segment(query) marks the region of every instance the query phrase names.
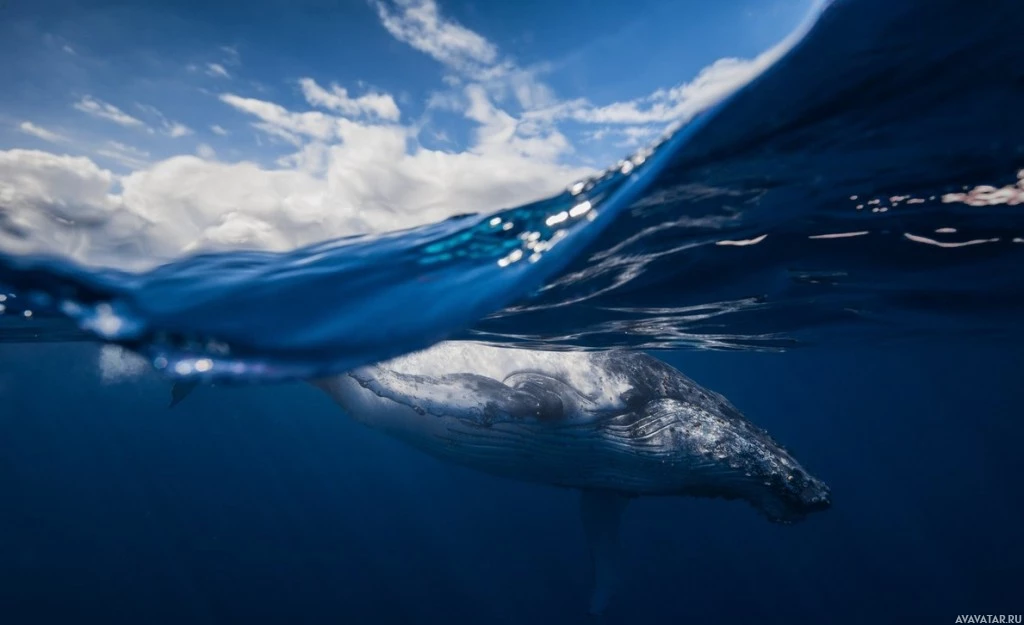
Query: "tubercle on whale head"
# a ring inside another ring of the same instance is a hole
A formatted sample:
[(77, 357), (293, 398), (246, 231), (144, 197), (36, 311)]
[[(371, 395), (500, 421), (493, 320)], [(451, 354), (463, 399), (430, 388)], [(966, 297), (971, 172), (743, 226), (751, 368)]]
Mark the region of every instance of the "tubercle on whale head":
[(783, 476), (779, 474), (773, 474), (763, 481), (766, 491), (754, 491), (749, 501), (770, 521), (783, 524), (791, 524), (802, 520), (812, 513), (826, 510), (831, 507), (831, 494), (829, 486), (822, 481), (796, 466)]
[(791, 454), (764, 431), (754, 425), (720, 396), (714, 396), (712, 401), (698, 403), (673, 400), (659, 400), (648, 405), (644, 412), (649, 416), (667, 415), (674, 424), (664, 430), (668, 433), (663, 452), (691, 459), (687, 464), (690, 476), (684, 480), (681, 494), (745, 500), (769, 520), (777, 523), (792, 524), (815, 512), (823, 511), (831, 507), (831, 490), (823, 481), (809, 474)]

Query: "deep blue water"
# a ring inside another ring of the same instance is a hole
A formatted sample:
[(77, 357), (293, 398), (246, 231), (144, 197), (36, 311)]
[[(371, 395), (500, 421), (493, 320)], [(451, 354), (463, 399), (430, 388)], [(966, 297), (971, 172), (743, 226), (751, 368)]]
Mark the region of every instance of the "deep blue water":
[(733, 402), (832, 486), (834, 508), (793, 527), (772, 526), (742, 504), (674, 498), (633, 501), (625, 518), (626, 581), (605, 618), (607, 622), (907, 623), (953, 622), (958, 613), (1020, 614), (1024, 566), (1021, 389), (1024, 227), (1024, 55), (1016, 2), (841, 0), (829, 4), (793, 49), (757, 80), (689, 121), (657, 148), (576, 191), (491, 216), (470, 215), (381, 238), (351, 238), (281, 255), (241, 252), (185, 258), (141, 274), (83, 268), (59, 260), (0, 255), (3, 304), (0, 340), (0, 623), (586, 622), (587, 568), (575, 493), (492, 478), (437, 462), (346, 418), (327, 398), (301, 384), (203, 389), (178, 409), (167, 411), (169, 381), (155, 373), (131, 384), (102, 385), (96, 373), (97, 345), (61, 341), (102, 338), (139, 350), (167, 374), (261, 381), (336, 371), (452, 337), (565, 348), (648, 348)]
[[(155, 377), (131, 385), (101, 386), (96, 375), (94, 346), (9, 345), (0, 347), (1, 439), (0, 604), (6, 623), (428, 623), (587, 623), (588, 572), (575, 492), (493, 478), (444, 464), (349, 420), (320, 392), (301, 386), (201, 390), (174, 411), (166, 408), (169, 383)], [(951, 623), (958, 613), (1020, 613), (1024, 560), (1021, 422), (1020, 343), (996, 349), (950, 339), (941, 345), (768, 353), (678, 353), (668, 359), (700, 382), (727, 395), (747, 416), (773, 433), (833, 488), (834, 508), (795, 526), (773, 526), (743, 503), (676, 498), (640, 499), (630, 504), (623, 523), (626, 581), (605, 618), (606, 622)]]

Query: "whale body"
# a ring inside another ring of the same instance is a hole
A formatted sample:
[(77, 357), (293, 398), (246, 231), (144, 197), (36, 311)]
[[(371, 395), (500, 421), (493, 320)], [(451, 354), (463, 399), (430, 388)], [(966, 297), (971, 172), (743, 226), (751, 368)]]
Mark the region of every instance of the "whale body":
[[(703, 387), (659, 359), (640, 352), (622, 351), (584, 352), (535, 351), (459, 341), (445, 343), (383, 363), (312, 381), (356, 420), (387, 433), (437, 458), (503, 477), (581, 490), (581, 514), (592, 559), (594, 580), (590, 611), (599, 614), (606, 607), (616, 580), (618, 526), (628, 499), (640, 496), (681, 496), (718, 497), (746, 501), (771, 521), (789, 524), (830, 506), (829, 487), (808, 473), (786, 449), (749, 421), (724, 397)], [(172, 404), (179, 402), (190, 389), (177, 386)]]

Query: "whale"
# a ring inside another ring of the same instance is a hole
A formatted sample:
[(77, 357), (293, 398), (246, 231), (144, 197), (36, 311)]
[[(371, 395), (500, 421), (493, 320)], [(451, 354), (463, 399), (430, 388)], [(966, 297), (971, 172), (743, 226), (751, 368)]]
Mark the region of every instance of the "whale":
[[(606, 610), (619, 583), (619, 530), (624, 509), (633, 497), (675, 496), (744, 500), (771, 522), (792, 524), (831, 506), (830, 487), (804, 469), (791, 453), (762, 429), (753, 424), (723, 396), (705, 388), (658, 358), (638, 351), (552, 351), (502, 347), (466, 341), (450, 341), (385, 362), (308, 382), (325, 392), (350, 417), (437, 458), (500, 477), (579, 490), (580, 510), (592, 571), (589, 611), (599, 615)], [(172, 405), (178, 405), (196, 384), (178, 382), (172, 392)]]

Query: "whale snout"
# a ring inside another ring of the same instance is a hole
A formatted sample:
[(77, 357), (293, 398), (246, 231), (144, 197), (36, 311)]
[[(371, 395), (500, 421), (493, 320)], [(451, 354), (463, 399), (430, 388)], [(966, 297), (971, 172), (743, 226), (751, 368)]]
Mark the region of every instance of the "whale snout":
[(819, 480), (815, 480), (815, 484), (804, 489), (801, 494), (801, 500), (808, 512), (814, 512), (828, 510), (831, 506), (831, 492), (829, 487), (823, 482)]
[(822, 481), (813, 477), (809, 477), (806, 483), (801, 490), (798, 497), (799, 502), (798, 507), (806, 514), (817, 512), (824, 511), (830, 508), (832, 504), (830, 487)]
[(810, 514), (827, 510), (832, 505), (830, 488), (825, 482), (808, 474), (799, 468), (795, 468), (783, 477), (770, 480), (769, 490), (753, 502), (768, 519), (774, 522), (788, 524), (803, 520)]

